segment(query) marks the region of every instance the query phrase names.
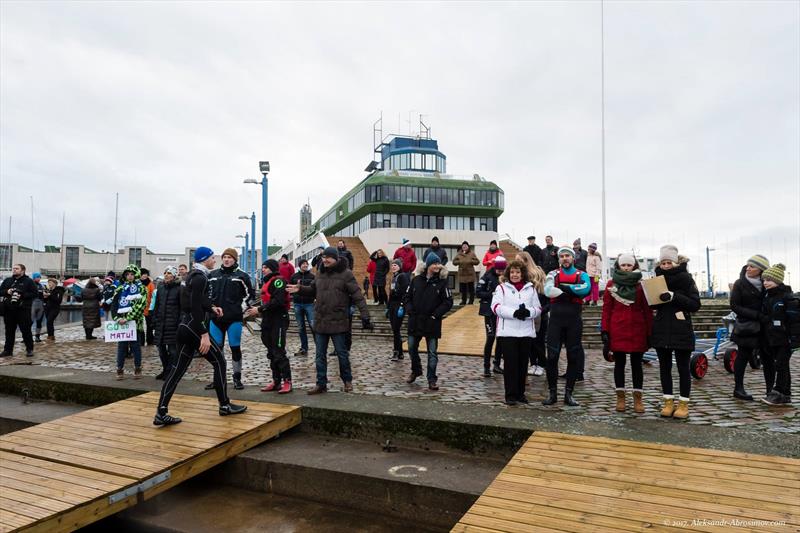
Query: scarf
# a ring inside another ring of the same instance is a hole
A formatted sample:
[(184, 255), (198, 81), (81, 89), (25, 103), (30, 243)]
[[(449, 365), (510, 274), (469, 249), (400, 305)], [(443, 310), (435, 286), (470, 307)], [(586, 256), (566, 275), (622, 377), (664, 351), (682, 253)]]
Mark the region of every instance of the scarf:
[(519, 282), (515, 282), (517, 283), (512, 282), (512, 284), (518, 292), (522, 290), (526, 284), (525, 282), (521, 281)]
[(143, 293), (145, 291), (141, 283), (136, 281), (129, 283), (125, 283), (122, 287), (118, 304), (117, 315), (125, 315), (133, 310), (134, 302), (144, 297)]
[(745, 275), (745, 279), (752, 285), (761, 292), (763, 285), (761, 277), (752, 278)]
[(609, 289), (614, 297), (622, 303), (626, 305), (630, 305), (635, 302), (637, 286), (642, 278), (642, 273), (638, 271), (627, 272), (616, 269), (612, 271), (612, 278), (614, 285)]

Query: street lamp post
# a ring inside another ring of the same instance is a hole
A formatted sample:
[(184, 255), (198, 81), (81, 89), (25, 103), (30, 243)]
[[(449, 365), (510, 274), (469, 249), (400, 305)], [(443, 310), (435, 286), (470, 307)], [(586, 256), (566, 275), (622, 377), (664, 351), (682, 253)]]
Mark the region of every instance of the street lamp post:
[(248, 272), (249, 264), (248, 262), (249, 258), (248, 241), (249, 237), (247, 232), (243, 235), (236, 235), (236, 238), (244, 238), (244, 244), (242, 247), (242, 263), (245, 268), (245, 272)]
[(708, 289), (709, 297), (713, 298), (713, 292), (712, 279), (710, 265), (710, 252), (716, 250), (707, 246), (706, 249), (707, 271), (706, 270), (707, 276), (707, 285)]
[(270, 163), (267, 161), (261, 161), (259, 164), (260, 171), (262, 175), (262, 179), (260, 182), (255, 179), (245, 179), (243, 183), (254, 184), (260, 184), (262, 188), (262, 246), (261, 256), (262, 263), (267, 260), (268, 256), (268, 232), (267, 234), (268, 226), (267, 210), (268, 202), (268, 181), (267, 176), (270, 170)]
[(251, 228), (250, 237), (251, 241), (250, 250), (250, 255), (251, 263), (245, 263), (245, 269), (253, 278), (255, 281), (257, 273), (257, 259), (255, 241), (255, 236), (256, 216), (253, 211), (250, 216), (240, 216), (237, 218), (244, 220), (250, 220), (251, 224)]

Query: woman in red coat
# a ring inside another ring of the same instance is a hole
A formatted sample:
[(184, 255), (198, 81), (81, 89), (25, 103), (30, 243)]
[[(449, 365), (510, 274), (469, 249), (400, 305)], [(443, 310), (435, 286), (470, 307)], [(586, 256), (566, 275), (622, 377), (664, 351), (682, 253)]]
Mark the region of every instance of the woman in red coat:
[(624, 412), (626, 399), (625, 376), (626, 354), (630, 354), (631, 370), (633, 383), (634, 413), (644, 413), (644, 406), (642, 400), (643, 376), (643, 353), (648, 349), (648, 338), (651, 332), (653, 318), (652, 313), (647, 303), (640, 283), (642, 276), (635, 258), (632, 254), (620, 254), (612, 271), (612, 280), (608, 282), (604, 293), (602, 313), (601, 336), (605, 348), (613, 353), (615, 365), (614, 374), (617, 400), (616, 407), (617, 412)]

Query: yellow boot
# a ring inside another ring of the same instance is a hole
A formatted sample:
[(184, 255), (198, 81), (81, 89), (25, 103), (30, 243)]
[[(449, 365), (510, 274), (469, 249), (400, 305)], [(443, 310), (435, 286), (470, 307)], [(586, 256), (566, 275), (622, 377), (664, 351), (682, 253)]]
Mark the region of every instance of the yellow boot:
[(616, 389), (616, 412), (625, 412), (626, 408), (626, 391), (623, 389)]
[(689, 398), (679, 397), (679, 402), (677, 407), (673, 414), (673, 418), (684, 419), (688, 418), (689, 414), (688, 406)]
[(645, 412), (645, 408), (642, 399), (642, 390), (633, 390), (634, 406), (634, 413), (640, 414)]
[(664, 406), (661, 411), (660, 416), (663, 417), (672, 417), (675, 410), (674, 399), (673, 395), (664, 395)]

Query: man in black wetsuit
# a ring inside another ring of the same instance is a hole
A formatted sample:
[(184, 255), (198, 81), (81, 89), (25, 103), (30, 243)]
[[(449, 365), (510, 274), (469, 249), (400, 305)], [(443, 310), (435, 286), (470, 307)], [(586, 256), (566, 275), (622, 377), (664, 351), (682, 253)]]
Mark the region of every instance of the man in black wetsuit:
[(168, 407), (170, 399), (197, 351), (212, 364), (214, 371), (214, 384), (219, 403), (219, 416), (243, 413), (248, 407), (230, 403), (226, 388), (226, 363), (220, 347), (209, 335), (207, 324), (208, 318), (211, 313), (219, 319), (224, 314), (221, 308), (213, 306), (209, 297), (208, 274), (215, 265), (214, 252), (208, 247), (198, 247), (194, 255), (195, 264), (186, 279), (186, 283), (181, 292), (181, 319), (177, 335), (177, 358), (169, 369), (165, 378), (153, 424), (157, 426), (165, 426), (179, 423), (182, 419), (168, 415)]

